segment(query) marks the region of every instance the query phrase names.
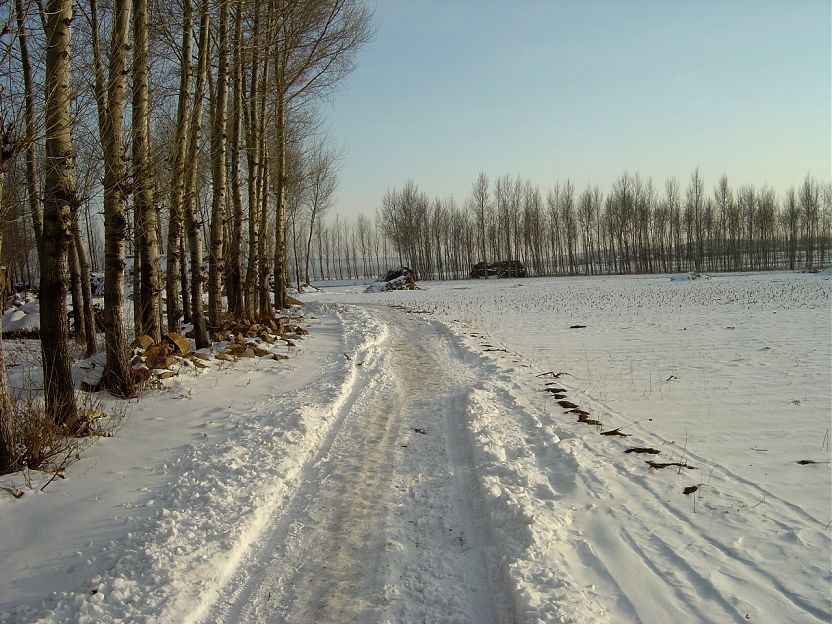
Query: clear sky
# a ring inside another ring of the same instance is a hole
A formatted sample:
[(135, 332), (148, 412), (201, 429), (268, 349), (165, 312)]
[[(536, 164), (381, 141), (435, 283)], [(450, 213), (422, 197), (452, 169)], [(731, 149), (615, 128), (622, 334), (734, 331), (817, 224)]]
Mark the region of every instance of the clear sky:
[(509, 172), (546, 188), (569, 177), (579, 191), (589, 182), (605, 191), (625, 170), (649, 177), (660, 187), (672, 175), (684, 185), (697, 165), (709, 190), (724, 171), (732, 185), (768, 183), (780, 193), (809, 174), (828, 181), (832, 167), (830, 0), (587, 0), (551, 1), (431, 0), (371, 0), (377, 36), (358, 54), (356, 71), (346, 79), (326, 112), (332, 142), (344, 151), (335, 210), (343, 215), (374, 214), (385, 190), (411, 179), (430, 196), (452, 197), (462, 205), (480, 169), (494, 179)]

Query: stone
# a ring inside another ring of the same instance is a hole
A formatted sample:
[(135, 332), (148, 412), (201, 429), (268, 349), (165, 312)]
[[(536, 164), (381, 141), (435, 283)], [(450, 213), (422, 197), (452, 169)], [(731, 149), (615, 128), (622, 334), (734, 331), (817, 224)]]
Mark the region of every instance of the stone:
[(147, 348), (144, 353), (146, 365), (150, 368), (166, 368), (174, 361), (168, 356), (171, 352), (171, 346), (167, 343), (160, 343), (154, 344)]
[(141, 335), (133, 341), (131, 346), (136, 347), (143, 349), (147, 349), (149, 347), (154, 344), (154, 339), (147, 335)]
[(238, 357), (242, 355), (246, 349), (246, 345), (236, 343), (232, 343), (228, 345), (225, 351), (226, 352)]
[(150, 379), (151, 373), (150, 369), (144, 366), (139, 368), (132, 368), (132, 375), (134, 383), (142, 384), (146, 382)]
[(148, 357), (145, 362), (148, 368), (155, 369), (166, 369), (174, 363), (174, 359), (170, 356), (166, 356), (158, 355), (159, 356)]
[(272, 359), (276, 360), (277, 361), (285, 360), (289, 359), (289, 357), (281, 354), (272, 354)]
[(144, 356), (147, 357), (159, 354), (164, 355), (169, 355), (172, 351), (172, 347), (169, 343), (163, 342), (153, 344), (146, 348), (144, 352)]
[(179, 355), (187, 355), (192, 351), (190, 343), (187, 339), (176, 332), (170, 332), (164, 336), (162, 340), (172, 346), (172, 353)]
[(163, 372), (157, 374), (157, 378), (160, 379), (167, 379), (172, 377), (176, 375), (177, 374), (173, 371), (161, 371)]
[(269, 355), (270, 355), (271, 352), (267, 350), (256, 346), (251, 349), (256, 357), (263, 357)]

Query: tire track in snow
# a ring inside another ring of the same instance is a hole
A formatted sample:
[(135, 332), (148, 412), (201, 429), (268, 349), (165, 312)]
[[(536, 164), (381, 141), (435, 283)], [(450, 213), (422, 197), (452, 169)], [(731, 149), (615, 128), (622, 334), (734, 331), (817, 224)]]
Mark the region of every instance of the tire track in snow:
[(390, 332), (372, 359), (356, 360), (358, 377), (329, 438), (296, 483), (294, 495), (229, 584), (225, 596), (203, 622), (399, 621), (513, 622), (505, 582), (495, 561), (497, 552), (482, 524), (471, 462), (460, 420), (464, 417), (465, 397), (473, 373), (451, 355), (442, 337), (428, 325), (389, 309), (376, 310)]

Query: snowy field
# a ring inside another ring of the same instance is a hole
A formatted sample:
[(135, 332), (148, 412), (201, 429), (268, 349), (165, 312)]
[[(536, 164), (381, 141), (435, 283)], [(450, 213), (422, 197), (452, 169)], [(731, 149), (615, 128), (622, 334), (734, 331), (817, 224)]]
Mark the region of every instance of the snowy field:
[[(10, 622), (611, 622), (829, 622), (832, 615), (832, 481), (830, 443), (832, 404), (832, 279), (827, 275), (769, 273), (672, 282), (669, 276), (481, 280), (420, 284), (423, 290), (367, 294), (361, 284), (341, 284), (303, 295), (309, 336), (289, 350), (286, 362), (254, 359), (182, 373), (130, 405), (127, 421), (115, 437), (100, 441), (60, 479), (39, 491), (50, 475), (6, 475), (0, 483), (26, 491), (17, 501), (0, 491), (0, 622)], [(33, 341), (5, 342), (12, 383), (23, 384), (24, 369), (38, 365)]]
[[(341, 302), (394, 304), (448, 325), (469, 351), (488, 357), (469, 400), (470, 423), (493, 513), (518, 513), (529, 519), (529, 533), (510, 555), (518, 556), (508, 572), (531, 603), (542, 586), (550, 592), (538, 598), (558, 600), (549, 613), (589, 622), (605, 613), (612, 621), (830, 621), (832, 589), (830, 434), (832, 415), (832, 280), (826, 275), (775, 273), (713, 276), (709, 279), (673, 281), (667, 276), (560, 278), (424, 283), (424, 290), (364, 295), (359, 288), (326, 289), (322, 297)], [(544, 390), (548, 371), (560, 374), (556, 385), (602, 426), (587, 426), (565, 412)], [(644, 460), (686, 463), (692, 468), (651, 469)], [(623, 452), (632, 446), (660, 450), (658, 455)], [(597, 435), (618, 428), (631, 437)], [(685, 496), (683, 488), (696, 485), (699, 491)], [(520, 537), (506, 530), (506, 541)]]

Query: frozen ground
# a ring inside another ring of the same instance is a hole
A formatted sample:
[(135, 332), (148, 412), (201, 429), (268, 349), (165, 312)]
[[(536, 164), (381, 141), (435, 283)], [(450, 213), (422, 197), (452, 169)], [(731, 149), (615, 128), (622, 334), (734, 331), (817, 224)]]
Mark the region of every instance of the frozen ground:
[[(365, 295), (363, 286), (346, 284), (305, 295), (311, 333), (286, 362), (251, 360), (180, 376), (135, 404), (119, 435), (101, 442), (42, 493), (36, 488), (48, 478), (36, 474), (30, 490), (18, 474), (0, 478), (27, 491), (20, 500), (0, 495), (0, 622), (437, 622), (828, 622), (832, 616), (832, 481), (829, 434), (832, 405), (832, 280), (827, 276), (778, 273), (671, 282), (669, 276), (467, 281), (423, 284), (424, 290)], [(548, 389), (557, 389), (600, 425), (583, 424)], [(26, 343), (6, 342), (7, 356), (27, 364)], [(657, 470), (644, 461), (684, 463)], [(624, 453), (631, 446), (659, 451), (655, 454)], [(600, 435), (616, 429), (630, 437)]]

